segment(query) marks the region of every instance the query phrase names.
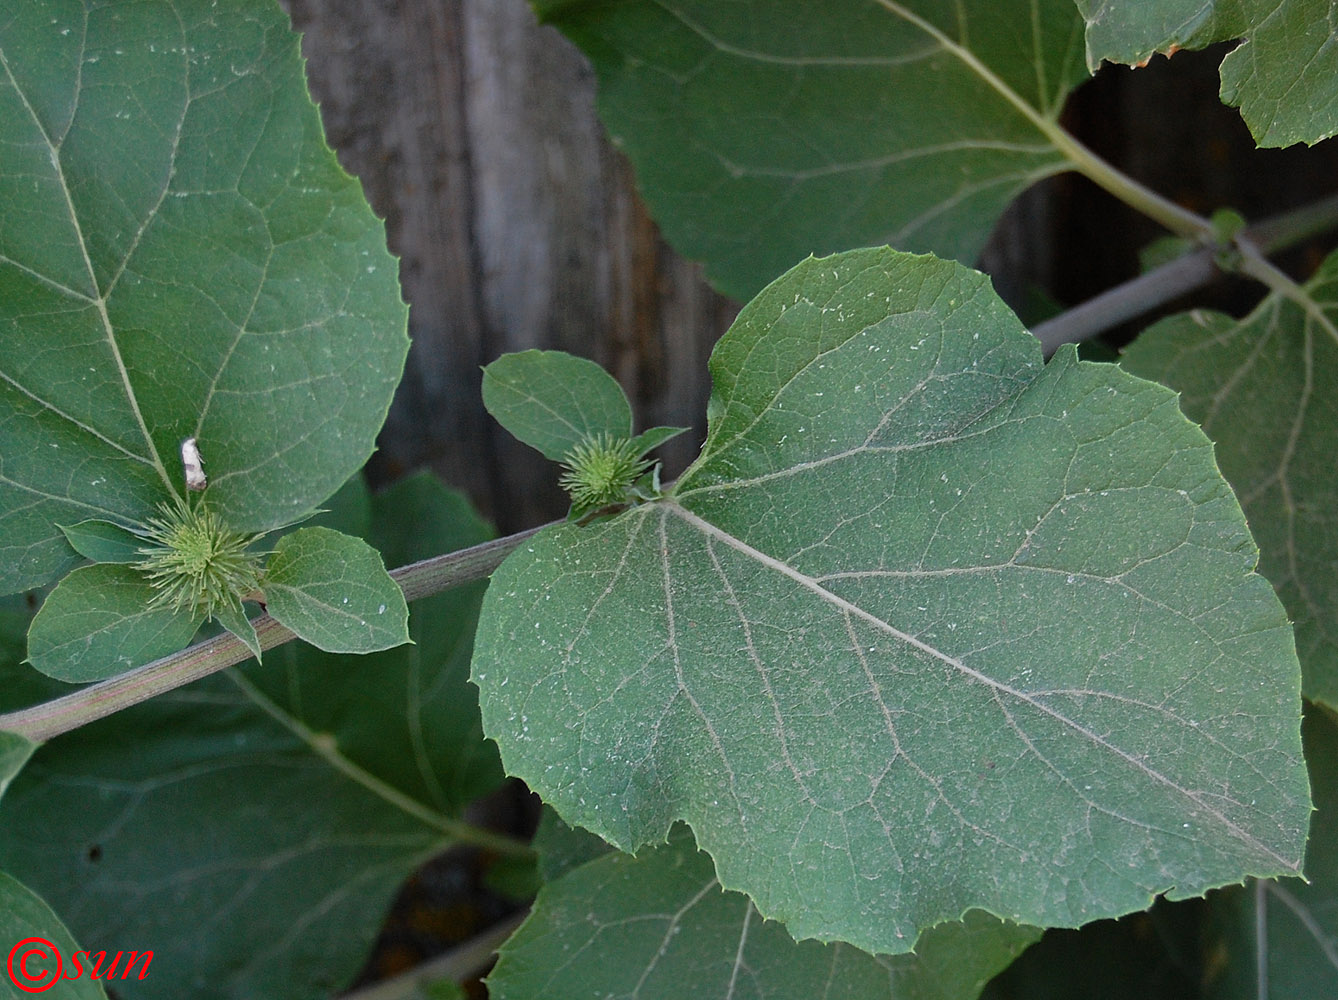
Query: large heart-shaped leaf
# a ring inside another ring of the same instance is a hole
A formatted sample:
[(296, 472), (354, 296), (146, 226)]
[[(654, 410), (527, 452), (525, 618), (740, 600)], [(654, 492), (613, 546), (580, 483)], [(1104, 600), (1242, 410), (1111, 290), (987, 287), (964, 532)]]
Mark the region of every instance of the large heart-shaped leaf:
[[(0, 864), (52, 901), (88, 947), (153, 949), (154, 972), (136, 987), (135, 997), (326, 997), (344, 987), (361, 966), (397, 887), (413, 868), (455, 840), (455, 822), (465, 805), (503, 780), (495, 752), (482, 738), (474, 690), (465, 680), (480, 584), (415, 602), (410, 631), (416, 643), (364, 656), (337, 656), (292, 644), (267, 652), (263, 666), (250, 663), (57, 738), (37, 751), (0, 806)], [(462, 498), (424, 476), (398, 485), (366, 506), (341, 495), (337, 508), (369, 518), (361, 525), (333, 516), (325, 523), (367, 536), (393, 565), (486, 539), (487, 531)], [(0, 705), (7, 709), (54, 692), (56, 685), (18, 664), (16, 657), (0, 666)]]
[(548, 528), (508, 558), (488, 589), (474, 666), (487, 732), (499, 742), (504, 762), (565, 816), (627, 851), (663, 838), (674, 819), (687, 820), (728, 888), (742, 889), (797, 936), (845, 940), (873, 952), (906, 952), (923, 929), (977, 907), (1024, 924), (1066, 926), (1146, 907), (1157, 892), (1184, 897), (1255, 873), (1296, 873), (1310, 810), (1299, 736), (1299, 669), (1286, 616), (1266, 580), (1253, 573), (1257, 552), (1205, 436), (1179, 413), (1169, 390), (1062, 350), (1050, 364), (978, 273), (935, 259), (870, 249), (801, 264), (747, 307), (713, 353), (709, 434), (702, 454), (665, 500), (637, 507), (604, 524)]
[(1125, 352), (1122, 364), (1137, 374), (1160, 381), (1181, 392), (1181, 408), (1213, 438), (1222, 472), (1236, 490), (1261, 548), (1260, 570), (1274, 584), (1295, 625), (1297, 647), (1305, 673), (1304, 694), (1338, 708), (1338, 468), (1333, 460), (1338, 444), (1338, 296), (1338, 255), (1331, 256), (1304, 289), (1309, 301), (1294, 302), (1275, 292), (1243, 320), (1203, 310), (1171, 317), (1146, 330)]
[(705, 261), (710, 278), (726, 293), (745, 299), (807, 254), (887, 242), (972, 262), (1005, 206), (1026, 186), (1069, 165), (1054, 142), (1054, 125), (1069, 90), (1086, 76), (1082, 61), (1082, 21), (1071, 0), (1035, 0), (1024, 8), (991, 0), (829, 0), (818, 5), (807, 0), (628, 0), (618, 3), (535, 0), (536, 10), (584, 49), (599, 75), (601, 117), (636, 169), (641, 190), (667, 237), (684, 255)]
[(709, 857), (695, 849), (691, 836), (676, 832), (670, 843), (632, 857), (613, 853), (583, 866), (542, 889), (528, 920), (502, 948), (497, 968), (488, 978), (490, 996), (498, 1000), (562, 997), (568, 1000), (617, 1000), (747, 996), (765, 1000), (810, 1000), (815, 997), (855, 997), (872, 1000), (973, 1000), (990, 977), (1006, 966), (1041, 932), (1008, 924), (974, 911), (963, 923), (946, 924), (925, 934), (914, 956), (874, 957), (843, 944), (795, 943), (780, 925), (761, 919), (745, 895), (720, 889)]
[(323, 141), (318, 113), (307, 95), (296, 38), (274, 0), (163, 0), (99, 5), (0, 0), (0, 309), (0, 593), (36, 586), (55, 578), (78, 559), (59, 528), (92, 519), (141, 524), (184, 485), (179, 444), (195, 436), (204, 460), (210, 503), (236, 531), (261, 531), (284, 524), (316, 507), (359, 467), (373, 447), (407, 352), (406, 315), (381, 225)]
[(1155, 3), (1131, 3), (1112, 0), (1075, 0), (1087, 23), (1087, 62), (1093, 70), (1103, 60), (1138, 64), (1155, 52), (1172, 52), (1174, 47), (1198, 48), (1220, 41), (1245, 39), (1222, 60), (1220, 93), (1224, 103), (1238, 108), (1260, 147), (1279, 147), (1301, 142), (1313, 144), (1338, 132), (1338, 47), (1333, 44), (1332, 3), (1328, 0), (1159, 0)]

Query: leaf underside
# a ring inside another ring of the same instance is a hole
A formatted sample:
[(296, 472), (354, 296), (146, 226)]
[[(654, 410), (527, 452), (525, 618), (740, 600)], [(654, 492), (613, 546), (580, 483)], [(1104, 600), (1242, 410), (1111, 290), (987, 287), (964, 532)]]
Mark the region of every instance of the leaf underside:
[(69, 569), (77, 559), (58, 526), (93, 519), (140, 525), (185, 484), (178, 446), (187, 437), (197, 438), (209, 479), (209, 501), (237, 532), (265, 531), (311, 511), (359, 468), (371, 450), (402, 368), (408, 342), (395, 262), (385, 250), (383, 228), (324, 142), (319, 117), (306, 91), (296, 37), (273, 0), (165, 0), (97, 5), (0, 0), (0, 360), (0, 593), (40, 586)]
[(1181, 408), (1214, 440), (1221, 471), (1237, 492), (1261, 549), (1260, 570), (1275, 586), (1295, 626), (1296, 642), (1304, 672), (1304, 694), (1338, 708), (1338, 467), (1334, 462), (1338, 419), (1338, 293), (1338, 255), (1331, 256), (1305, 287), (1311, 310), (1273, 293), (1244, 320), (1202, 310), (1171, 317), (1147, 329), (1125, 352), (1121, 364), (1138, 375), (1158, 380), (1179, 391)]
[(549, 528), (511, 556), (489, 585), (474, 666), (486, 724), (506, 763), (564, 816), (627, 851), (662, 839), (674, 820), (687, 820), (728, 888), (746, 891), (766, 917), (783, 920), (797, 938), (842, 939), (872, 952), (906, 952), (922, 930), (976, 907), (1023, 924), (1069, 926), (1146, 907), (1158, 892), (1183, 897), (1251, 875), (1298, 871), (1310, 808), (1299, 740), (1299, 669), (1285, 615), (1267, 582), (1252, 572), (1257, 551), (1203, 434), (1179, 414), (1170, 391), (1062, 351), (1050, 365), (979, 275), (943, 261), (871, 249), (803, 263), (747, 307), (714, 352), (710, 430), (702, 455), (666, 498), (599, 525)]
[(598, 72), (600, 117), (636, 169), (640, 189), (669, 241), (685, 256), (705, 261), (709, 278), (726, 294), (745, 300), (807, 254), (884, 243), (973, 262), (1006, 204), (1034, 181), (1067, 168), (1067, 161), (1039, 125), (1054, 123), (1070, 90), (1084, 79), (1082, 20), (1071, 0), (1033, 0), (1025, 11), (989, 0), (945, 4), (934, 0), (760, 0), (726, 4), (711, 0), (640, 0), (594, 4), (576, 0), (536, 0), (535, 9), (585, 50)]

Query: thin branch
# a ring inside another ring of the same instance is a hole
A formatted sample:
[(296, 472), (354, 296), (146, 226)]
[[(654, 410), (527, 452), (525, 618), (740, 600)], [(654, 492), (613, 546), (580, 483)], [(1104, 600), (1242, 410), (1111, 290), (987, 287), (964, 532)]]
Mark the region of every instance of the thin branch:
[[(0, 730), (12, 732), (39, 743), (252, 658), (245, 644), (227, 632), (117, 677), (84, 688), (57, 699), (0, 716)], [(396, 569), (389, 574), (401, 585), (407, 600), (416, 600), (452, 587), (487, 578), (512, 550), (540, 530), (536, 528)], [(291, 641), (295, 634), (265, 613), (252, 621), (262, 652)]]
[(1040, 340), (1047, 357), (1065, 343), (1076, 343), (1093, 337), (1124, 322), (1149, 312), (1189, 291), (1205, 286), (1222, 274), (1216, 263), (1216, 252), (1210, 248), (1203, 248), (1183, 256), (1107, 291), (1033, 328), (1032, 332)]
[[(1119, 324), (1149, 312), (1183, 295), (1206, 285), (1224, 273), (1217, 265), (1218, 248), (1203, 247), (1105, 292), (1051, 320), (1038, 324), (1033, 330), (1048, 355), (1063, 344), (1089, 339)], [(1338, 194), (1295, 210), (1269, 218), (1247, 228), (1238, 235), (1236, 243), (1244, 252), (1244, 272), (1262, 280), (1265, 271), (1255, 260), (1258, 254), (1274, 254), (1311, 237), (1338, 227)]]

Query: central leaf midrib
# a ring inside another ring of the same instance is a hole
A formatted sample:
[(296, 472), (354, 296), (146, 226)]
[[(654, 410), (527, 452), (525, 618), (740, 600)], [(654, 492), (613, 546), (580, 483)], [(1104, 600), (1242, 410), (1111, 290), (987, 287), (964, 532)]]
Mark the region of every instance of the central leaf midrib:
[(943, 663), (964, 676), (1001, 695), (1005, 695), (1052, 719), (1092, 744), (1114, 755), (1136, 770), (1191, 802), (1197, 808), (1218, 820), (1240, 843), (1271, 858), (1289, 870), (1297, 871), (1299, 863), (1283, 857), (1190, 789), (1184, 788), (1166, 775), (1142, 761), (1138, 757), (1022, 691), (986, 675), (947, 653), (899, 629), (868, 611), (825, 588), (808, 576), (686, 509), (672, 500), (662, 500), (657, 505), (703, 535), (717, 540), (740, 554), (785, 577), (841, 611), (856, 617), (877, 629)]

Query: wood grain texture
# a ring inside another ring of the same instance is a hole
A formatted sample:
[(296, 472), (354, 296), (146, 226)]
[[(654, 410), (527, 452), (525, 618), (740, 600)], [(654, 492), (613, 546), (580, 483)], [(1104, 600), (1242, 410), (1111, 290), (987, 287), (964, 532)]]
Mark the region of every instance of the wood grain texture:
[(594, 110), (595, 79), (583, 57), (553, 29), (539, 26), (524, 0), (289, 0), (288, 7), (303, 40), (310, 84), (331, 141), (346, 169), (359, 177), (375, 210), (386, 218), (391, 250), (401, 257), (401, 278), (414, 342), (405, 376), (383, 432), (373, 471), (385, 480), (425, 464), (464, 491), (506, 531), (556, 516), (566, 509), (553, 466), (503, 433), (481, 408), (479, 367), (505, 352), (533, 348), (560, 349), (594, 359), (615, 373), (632, 399), (639, 425), (690, 424), (696, 431), (665, 446), (667, 471), (675, 474), (694, 454), (704, 430), (709, 350), (737, 310), (705, 284), (698, 268), (666, 248), (636, 195), (631, 171), (606, 138)]

